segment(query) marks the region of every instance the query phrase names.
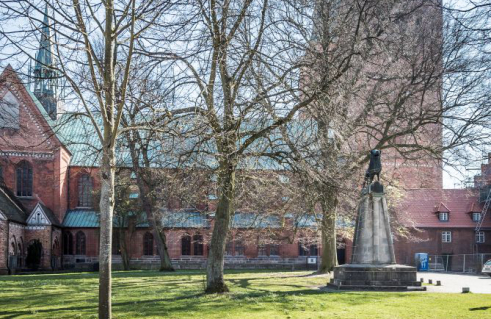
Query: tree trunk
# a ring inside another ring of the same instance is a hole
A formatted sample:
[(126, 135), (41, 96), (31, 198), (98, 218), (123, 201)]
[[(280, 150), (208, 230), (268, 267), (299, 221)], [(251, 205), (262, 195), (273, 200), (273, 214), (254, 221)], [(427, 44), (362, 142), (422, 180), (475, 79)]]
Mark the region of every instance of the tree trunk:
[[(159, 271), (174, 271), (168, 251), (168, 248), (166, 244), (166, 236), (163, 230), (160, 230), (160, 228), (157, 224), (152, 210), (150, 209), (146, 209), (147, 219), (153, 231), (154, 238), (156, 239), (157, 248), (159, 253), (160, 261), (160, 267)], [(147, 207), (147, 205), (144, 206)]]
[(336, 239), (336, 230), (337, 206), (338, 202), (337, 198), (337, 194), (335, 190), (327, 190), (325, 195), (321, 199), (321, 205), (323, 212), (321, 228), (322, 252), (321, 257), (322, 255), (321, 263), (318, 272), (321, 273), (328, 273), (333, 271), (334, 267), (338, 265)]
[(100, 210), (100, 234), (99, 257), (99, 319), (111, 319), (111, 265), (112, 259), (111, 257), (113, 217), (114, 201), (114, 147), (104, 145), (101, 169), (101, 187)]
[(215, 222), (212, 235), (209, 254), (207, 262), (207, 282), (206, 293), (221, 293), (229, 291), (224, 281), (224, 257), (227, 235), (229, 231), (231, 217), (234, 212), (235, 186), (235, 165), (225, 160), (220, 166), (219, 176), (220, 180), (221, 193), (215, 216)]

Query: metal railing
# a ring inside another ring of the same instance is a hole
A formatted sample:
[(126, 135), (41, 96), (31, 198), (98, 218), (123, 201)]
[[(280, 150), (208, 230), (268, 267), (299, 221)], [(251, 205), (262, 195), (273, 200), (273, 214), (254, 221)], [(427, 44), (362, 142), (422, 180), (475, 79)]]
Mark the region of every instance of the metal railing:
[(429, 255), (429, 270), (432, 271), (450, 272), (469, 273), (481, 273), (483, 266), (486, 261), (491, 259), (491, 254), (459, 254), (457, 255)]

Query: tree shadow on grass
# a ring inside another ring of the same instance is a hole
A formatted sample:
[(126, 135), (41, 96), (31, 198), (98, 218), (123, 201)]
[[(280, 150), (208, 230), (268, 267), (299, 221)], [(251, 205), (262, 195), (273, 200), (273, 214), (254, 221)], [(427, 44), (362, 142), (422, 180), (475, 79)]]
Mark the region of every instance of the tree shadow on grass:
[(469, 308), (469, 311), (478, 311), (491, 309), (491, 306), (485, 306), (483, 307)]

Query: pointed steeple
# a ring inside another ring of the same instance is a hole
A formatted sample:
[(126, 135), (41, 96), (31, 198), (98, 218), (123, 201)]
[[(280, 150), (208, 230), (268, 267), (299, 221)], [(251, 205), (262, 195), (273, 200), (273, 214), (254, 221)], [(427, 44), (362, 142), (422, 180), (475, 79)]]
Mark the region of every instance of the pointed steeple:
[(48, 10), (48, 3), (46, 5), (43, 22), (41, 28), (41, 33), (39, 49), (36, 55), (35, 65), (33, 70), (34, 86), (34, 94), (42, 104), (46, 111), (52, 119), (56, 119), (57, 114), (58, 82), (59, 76), (54, 67), (54, 56), (52, 50), (52, 41), (50, 28), (51, 28)]

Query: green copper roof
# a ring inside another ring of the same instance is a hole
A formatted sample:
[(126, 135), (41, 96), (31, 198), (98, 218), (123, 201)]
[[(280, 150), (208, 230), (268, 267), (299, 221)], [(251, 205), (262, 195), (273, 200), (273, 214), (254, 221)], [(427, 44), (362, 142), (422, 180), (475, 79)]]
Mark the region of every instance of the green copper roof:
[(90, 210), (69, 210), (65, 216), (63, 223), (63, 227), (87, 228), (95, 228), (99, 227), (99, 215), (96, 211)]

